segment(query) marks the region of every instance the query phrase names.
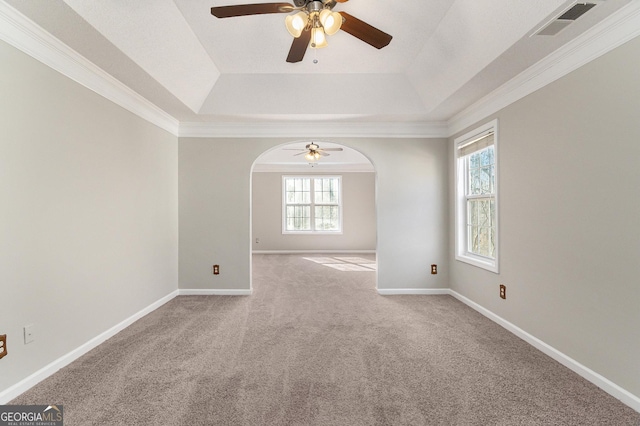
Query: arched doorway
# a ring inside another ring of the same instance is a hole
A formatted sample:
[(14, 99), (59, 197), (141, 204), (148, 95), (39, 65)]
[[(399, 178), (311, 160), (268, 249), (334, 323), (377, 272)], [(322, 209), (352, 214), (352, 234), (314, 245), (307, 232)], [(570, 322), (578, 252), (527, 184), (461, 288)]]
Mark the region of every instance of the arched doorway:
[[(311, 261), (325, 264), (335, 269), (347, 271), (368, 271), (374, 274), (374, 288), (377, 282), (377, 270), (375, 260), (377, 239), (376, 204), (376, 173), (373, 164), (365, 155), (346, 145), (333, 142), (313, 140), (302, 140), (277, 146), (262, 153), (254, 162), (251, 172), (250, 208), (251, 224), (251, 258), (256, 254), (298, 254)], [(318, 147), (319, 155), (309, 156), (309, 144), (312, 149)], [(253, 266), (251, 272), (251, 287), (253, 290)]]

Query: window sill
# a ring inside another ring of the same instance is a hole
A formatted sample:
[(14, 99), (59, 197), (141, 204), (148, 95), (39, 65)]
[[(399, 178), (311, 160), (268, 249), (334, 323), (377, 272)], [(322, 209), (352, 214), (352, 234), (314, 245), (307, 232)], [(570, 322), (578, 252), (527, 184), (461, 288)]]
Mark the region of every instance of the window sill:
[(494, 273), (499, 274), (498, 262), (496, 258), (495, 260), (467, 254), (462, 255), (458, 254), (460, 255), (456, 255), (456, 260), (478, 267)]

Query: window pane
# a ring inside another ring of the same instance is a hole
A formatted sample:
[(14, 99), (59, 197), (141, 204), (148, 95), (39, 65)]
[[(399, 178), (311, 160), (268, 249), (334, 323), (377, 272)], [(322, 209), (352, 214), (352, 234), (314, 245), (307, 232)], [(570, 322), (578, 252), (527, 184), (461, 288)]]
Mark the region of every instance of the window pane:
[(286, 230), (293, 231), (310, 230), (310, 206), (286, 206)]
[(337, 206), (316, 206), (314, 211), (315, 215), (315, 230), (320, 231), (335, 231), (339, 230), (339, 212)]
[(477, 226), (469, 225), (468, 228), (468, 246), (467, 250), (472, 253), (477, 253), (478, 240), (477, 236), (478, 232), (478, 228)]
[(495, 160), (494, 156), (495, 156), (494, 146), (491, 146), (486, 148), (486, 164), (481, 164), (484, 165), (491, 165), (495, 164)]
[(317, 203), (324, 203), (323, 200), (323, 184), (322, 186), (323, 180), (321, 179), (314, 179), (314, 193), (315, 197), (314, 202)]
[(314, 180), (314, 189), (315, 193), (314, 202), (317, 204), (338, 204), (339, 198), (339, 178), (318, 178)]
[(337, 204), (339, 200), (339, 183), (337, 178), (331, 178), (333, 179), (329, 179), (329, 198), (328, 202), (333, 204)]
[(494, 228), (495, 228), (497, 222), (496, 217), (496, 207), (495, 199), (492, 199), (490, 202), (490, 209), (491, 227)]
[(315, 226), (316, 230), (321, 230), (323, 229), (324, 221), (324, 207), (315, 207)]
[(338, 188), (337, 179), (329, 179), (328, 182), (328, 186), (327, 191), (325, 191), (326, 196), (325, 198), (327, 203), (336, 204), (338, 201)]
[(471, 195), (479, 195), (481, 192), (481, 187), (480, 170), (478, 169), (472, 169), (471, 171), (470, 169), (470, 174), (469, 178), (470, 186), (469, 191)]
[(481, 186), (480, 193), (483, 194), (489, 194), (491, 189), (491, 167), (489, 166), (487, 167), (482, 167), (480, 171), (480, 180)]
[(491, 165), (489, 170), (490, 174), (490, 185), (489, 192), (491, 193), (495, 193), (496, 191), (496, 186), (495, 169), (495, 165)]
[(477, 224), (478, 222), (478, 216), (477, 201), (473, 200), (471, 200), (467, 202), (468, 217), (467, 215), (467, 224), (470, 225)]
[(467, 190), (469, 195), (482, 195), (495, 193), (496, 188), (495, 169), (495, 158), (494, 147), (492, 146), (483, 150), (469, 155), (467, 163), (467, 176), (468, 186)]
[(489, 257), (491, 252), (490, 247), (490, 229), (485, 227), (478, 227), (478, 245), (476, 253), (482, 256)]
[(472, 199), (467, 201), (468, 251), (472, 253), (487, 257), (495, 257), (495, 216), (496, 212), (494, 199), (486, 198), (480, 198), (478, 199)]
[(488, 257), (493, 258), (495, 258), (495, 251), (496, 253), (495, 247), (495, 243), (496, 239), (495, 234), (496, 232), (495, 227), (492, 227), (491, 230), (491, 236), (490, 253)]
[(487, 200), (480, 200), (476, 202), (478, 207), (478, 222), (474, 224), (476, 224), (483, 227), (490, 226), (491, 218), (490, 220), (489, 201)]
[(480, 165), (480, 157), (478, 152), (471, 154), (469, 157), (469, 167), (472, 169), (478, 168)]
[(492, 163), (491, 159), (492, 160), (490, 152), (492, 153), (492, 149), (488, 148), (481, 151), (479, 151), (480, 159), (480, 166), (486, 166), (491, 164)]
[(310, 179), (306, 178), (287, 178), (285, 181), (285, 202), (288, 204), (310, 204)]

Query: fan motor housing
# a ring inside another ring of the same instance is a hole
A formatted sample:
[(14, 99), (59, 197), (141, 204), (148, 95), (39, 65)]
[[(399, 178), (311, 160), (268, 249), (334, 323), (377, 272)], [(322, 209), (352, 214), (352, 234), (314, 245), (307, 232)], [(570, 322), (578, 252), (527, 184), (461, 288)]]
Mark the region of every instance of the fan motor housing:
[(306, 5), (308, 1), (309, 0), (294, 0), (294, 3), (296, 7), (302, 7)]

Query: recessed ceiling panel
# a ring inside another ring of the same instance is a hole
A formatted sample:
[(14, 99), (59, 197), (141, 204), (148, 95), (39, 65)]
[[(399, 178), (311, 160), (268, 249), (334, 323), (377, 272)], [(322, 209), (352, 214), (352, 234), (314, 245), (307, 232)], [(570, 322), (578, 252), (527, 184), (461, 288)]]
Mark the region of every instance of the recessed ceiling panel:
[(344, 11), (393, 36), (391, 44), (379, 50), (342, 31), (327, 37), (328, 47), (321, 49), (309, 49), (302, 62), (293, 64), (285, 62), (293, 39), (286, 29), (284, 21), (287, 14), (267, 14), (219, 19), (211, 15), (210, 8), (214, 6), (266, 2), (253, 0), (175, 0), (178, 6), (218, 68), (223, 73), (332, 73), (393, 73), (404, 72), (421, 48), (425, 40), (429, 38), (454, 0), (405, 0), (399, 3), (386, 0), (353, 0), (335, 5), (334, 11)]

